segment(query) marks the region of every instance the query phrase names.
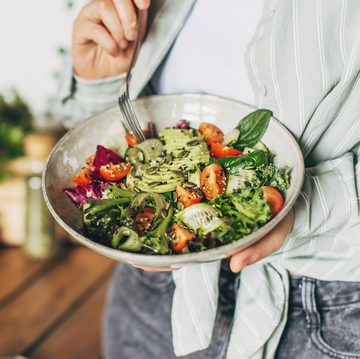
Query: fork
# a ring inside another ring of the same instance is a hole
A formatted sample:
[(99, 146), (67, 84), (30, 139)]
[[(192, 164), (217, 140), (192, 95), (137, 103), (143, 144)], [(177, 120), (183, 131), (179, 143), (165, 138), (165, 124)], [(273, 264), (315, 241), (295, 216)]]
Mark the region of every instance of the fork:
[(141, 22), (142, 10), (138, 10), (138, 30), (135, 48), (132, 60), (128, 71), (119, 92), (119, 103), (120, 109), (122, 113), (125, 127), (126, 130), (132, 133), (137, 143), (142, 143), (145, 139), (145, 137), (130, 101), (129, 94), (129, 82), (132, 68), (135, 64), (139, 49), (139, 40), (141, 28)]

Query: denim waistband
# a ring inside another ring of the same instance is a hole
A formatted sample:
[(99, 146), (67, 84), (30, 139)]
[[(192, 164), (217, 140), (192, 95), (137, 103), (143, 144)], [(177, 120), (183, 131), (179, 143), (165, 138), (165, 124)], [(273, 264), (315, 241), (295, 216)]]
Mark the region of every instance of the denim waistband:
[(290, 290), (289, 307), (303, 307), (303, 286), (311, 287), (316, 305), (319, 307), (325, 307), (340, 306), (346, 304), (358, 302), (360, 301), (360, 282), (327, 281), (316, 280), (312, 278), (297, 276), (290, 276)]

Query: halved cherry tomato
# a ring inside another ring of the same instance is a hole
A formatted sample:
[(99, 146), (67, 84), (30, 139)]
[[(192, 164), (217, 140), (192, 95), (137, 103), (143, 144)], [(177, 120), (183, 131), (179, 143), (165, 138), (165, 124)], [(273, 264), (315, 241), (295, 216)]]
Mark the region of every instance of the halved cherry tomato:
[(205, 167), (201, 174), (200, 179), (201, 190), (204, 192), (205, 196), (209, 199), (213, 198), (217, 194), (222, 194), (226, 187), (226, 177), (223, 168), (218, 164), (212, 164), (209, 166)]
[(87, 185), (92, 183), (93, 181), (93, 174), (90, 168), (87, 167), (81, 172), (76, 175), (72, 180), (74, 182), (80, 185)]
[(218, 143), (222, 141), (224, 137), (222, 132), (219, 128), (214, 125), (203, 122), (203, 123), (200, 124), (199, 130), (202, 135), (205, 139), (205, 141), (209, 147), (210, 145), (211, 147), (212, 143)]
[[(182, 202), (184, 204), (184, 208), (188, 207), (189, 206), (200, 202), (202, 198), (203, 194), (202, 195), (201, 191), (196, 188), (191, 188), (184, 186), (177, 186), (176, 188), (177, 200), (178, 202)], [(200, 195), (198, 194), (200, 191)]]
[(225, 157), (242, 155), (244, 153), (243, 152), (227, 146), (224, 146), (218, 143), (212, 143), (211, 147), (211, 151), (215, 157), (216, 158), (220, 158)]
[(135, 218), (136, 229), (137, 231), (140, 235), (144, 235), (147, 230), (149, 229), (154, 218), (154, 209), (152, 208), (144, 208), (138, 213), (137, 214)]
[(105, 165), (100, 167), (100, 173), (106, 181), (115, 181), (120, 179), (124, 177), (130, 172), (131, 168), (131, 164), (129, 163), (123, 163), (125, 162), (114, 165)]
[(283, 208), (284, 202), (284, 201), (281, 194), (274, 188), (269, 186), (264, 186), (260, 188), (262, 190), (264, 197), (269, 203), (271, 210), (272, 215), (274, 216), (278, 214), (281, 210)]
[(93, 164), (95, 158), (95, 154), (91, 156), (86, 160), (86, 165), (91, 168)]
[(170, 235), (173, 240), (172, 243), (172, 250), (177, 251), (181, 251), (185, 246), (188, 241), (196, 237), (195, 233), (186, 228), (181, 226), (176, 223), (174, 223), (172, 227), (171, 233)]
[[(127, 142), (129, 146), (132, 146), (137, 145), (137, 142), (133, 135), (131, 133), (127, 133), (125, 136)], [(146, 138), (147, 134), (147, 130), (143, 130), (143, 132)]]
[(137, 142), (134, 137), (131, 133), (127, 133), (125, 136), (127, 142), (129, 146), (132, 146), (137, 145)]

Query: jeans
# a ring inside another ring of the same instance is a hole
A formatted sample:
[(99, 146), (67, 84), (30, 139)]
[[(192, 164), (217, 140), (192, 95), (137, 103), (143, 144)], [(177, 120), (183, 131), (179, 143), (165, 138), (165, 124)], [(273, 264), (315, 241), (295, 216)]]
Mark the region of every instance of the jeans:
[[(103, 339), (105, 355), (105, 359), (173, 359), (177, 358), (173, 352), (171, 328), (171, 306), (174, 287), (171, 272), (146, 272), (125, 264), (119, 264), (116, 269), (112, 283), (110, 287), (104, 321)], [(338, 282), (324, 282), (305, 277), (290, 277), (290, 296), (288, 321), (276, 353), (276, 359), (320, 359), (335, 358), (360, 359), (360, 283)], [(219, 282), (220, 290), (218, 308), (212, 342), (208, 348), (183, 357), (185, 359), (225, 359), (235, 306), (237, 288), (240, 276), (230, 271), (228, 261), (223, 261)]]
[(326, 359), (330, 358), (347, 359), (355, 359), (360, 358), (360, 283), (356, 282), (326, 281), (321, 281), (306, 277), (290, 277), (290, 295), (287, 324), (280, 341), (275, 358), (280, 359), (298, 358), (305, 359)]

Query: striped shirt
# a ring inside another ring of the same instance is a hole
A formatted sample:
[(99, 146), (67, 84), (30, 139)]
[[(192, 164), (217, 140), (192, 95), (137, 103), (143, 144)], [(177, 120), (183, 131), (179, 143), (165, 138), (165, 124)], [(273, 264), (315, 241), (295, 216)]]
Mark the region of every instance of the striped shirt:
[[(360, 0), (265, 0), (263, 14), (246, 52), (245, 61), (253, 88), (257, 107), (271, 109), (275, 117), (289, 129), (301, 147), (306, 163), (305, 179), (301, 193), (294, 207), (295, 217), (294, 227), (281, 249), (258, 263), (245, 268), (242, 272), (233, 323), (226, 359), (249, 358), (273, 358), (286, 323), (289, 289), (287, 270), (322, 280), (360, 281), (360, 218), (359, 213), (360, 159)], [(207, 348), (210, 342), (216, 314), (220, 263), (215, 262), (186, 267), (173, 273), (176, 286), (173, 302), (172, 323), (174, 351), (178, 356)], [(140, 94), (166, 54), (190, 11), (195, 0), (164, 0), (154, 3), (155, 13), (150, 30), (140, 52), (132, 80), (132, 99)], [(68, 98), (64, 106), (68, 127), (99, 109), (116, 103), (121, 77), (94, 81), (76, 80), (69, 98), (70, 76), (64, 78), (62, 96)]]

